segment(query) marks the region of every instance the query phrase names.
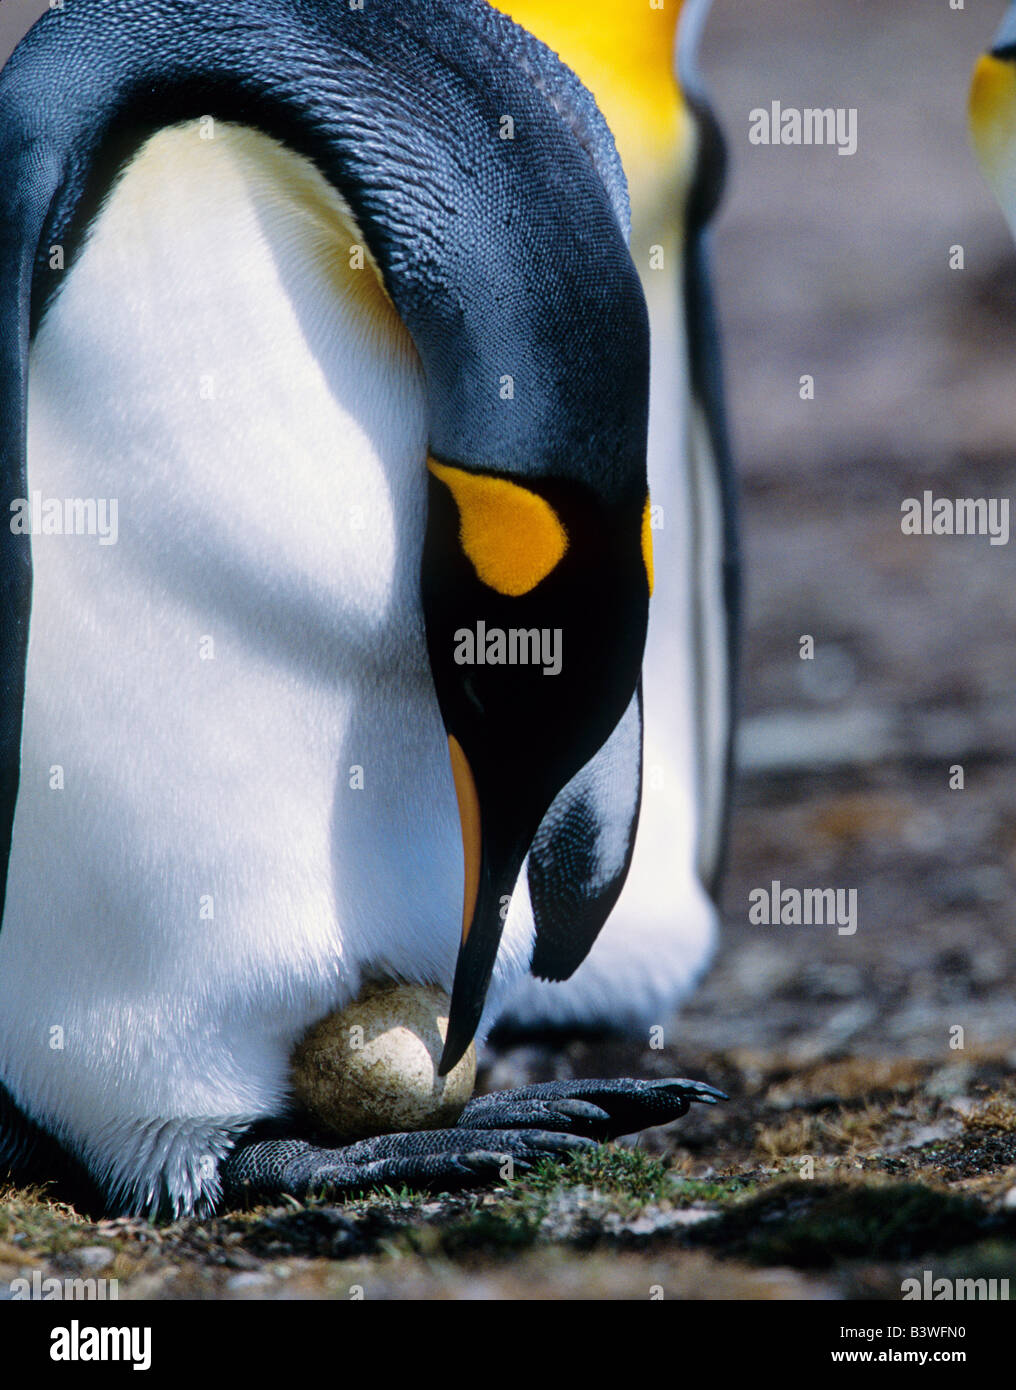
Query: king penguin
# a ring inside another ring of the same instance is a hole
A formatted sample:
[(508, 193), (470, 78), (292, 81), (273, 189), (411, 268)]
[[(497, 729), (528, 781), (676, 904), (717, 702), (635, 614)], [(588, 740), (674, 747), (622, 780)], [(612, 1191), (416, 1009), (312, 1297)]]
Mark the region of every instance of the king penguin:
[(1016, 5), (1010, 4), (989, 51), (981, 56), (975, 67), (969, 95), (968, 114), (972, 143), (986, 177), (996, 195), (1011, 230), (1016, 236)]
[[(619, 894), (632, 856), (642, 777), (641, 671), (653, 568), (646, 453), (649, 369), (646, 305), (630, 254), (627, 187), (610, 131), (586, 89), (546, 46), (478, 0), (86, 0), (37, 22), (0, 74), (0, 463), (5, 526), (0, 529), (0, 1164), (19, 1175), (69, 1174), (117, 1211), (200, 1213), (239, 1197), (484, 1180), (509, 1155), (523, 1163), (671, 1119), (718, 1094), (705, 1084), (675, 1080), (554, 1083), (474, 1099), (454, 1128), (384, 1136), (336, 1149), (302, 1129), (290, 1096), (289, 1055), (306, 1029), (380, 978), (434, 983), (452, 995), (442, 1071), (451, 1068), (526, 971), (563, 979), (581, 963)], [(547, 633), (561, 656), (550, 666), (524, 657)], [(483, 640), (516, 636), (514, 665)]]
[(606, 1030), (645, 1037), (653, 1025), (669, 1030), (675, 1011), (709, 963), (716, 939), (718, 895), (727, 839), (739, 634), (740, 577), (736, 490), (723, 402), (722, 363), (711, 288), (710, 222), (723, 190), (725, 145), (699, 73), (698, 54), (711, 0), (680, 0), (660, 6), (599, 0), (501, 0), (500, 6), (557, 52), (592, 92), (616, 140), (631, 192), (631, 250), (646, 296), (650, 322), (651, 360), (648, 466), (655, 582), (642, 675), (645, 752), (640, 817), (632, 861), (617, 903), (590, 953), (565, 984), (544, 981), (536, 969), (516, 986), (503, 1019), (507, 1032)]

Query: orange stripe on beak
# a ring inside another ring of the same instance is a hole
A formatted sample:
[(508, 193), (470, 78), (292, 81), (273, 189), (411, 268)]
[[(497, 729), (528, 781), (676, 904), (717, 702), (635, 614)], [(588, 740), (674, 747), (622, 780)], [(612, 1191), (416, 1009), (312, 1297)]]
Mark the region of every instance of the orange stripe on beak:
[(479, 889), (481, 852), (481, 826), (479, 802), (474, 779), (468, 760), (458, 741), (453, 735), (448, 735), (450, 757), (458, 804), (463, 847), (464, 871), (464, 886), (462, 942), (466, 942), (472, 922)]

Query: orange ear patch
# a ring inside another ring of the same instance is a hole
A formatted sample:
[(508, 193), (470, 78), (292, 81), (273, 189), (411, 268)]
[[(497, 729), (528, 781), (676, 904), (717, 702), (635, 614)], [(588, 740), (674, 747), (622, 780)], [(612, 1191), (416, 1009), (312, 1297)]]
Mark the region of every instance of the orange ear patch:
[(503, 479), (474, 474), (429, 459), (429, 470), (450, 489), (460, 514), (460, 543), (481, 581), (500, 594), (515, 597), (528, 593), (559, 564), (568, 547), (568, 536), (555, 511), (545, 499), (518, 484)]
[(654, 562), (651, 523), (651, 505), (649, 496), (647, 496), (643, 512), (641, 532), (641, 541), (643, 560), (647, 575), (650, 596), (652, 595), (654, 586)]

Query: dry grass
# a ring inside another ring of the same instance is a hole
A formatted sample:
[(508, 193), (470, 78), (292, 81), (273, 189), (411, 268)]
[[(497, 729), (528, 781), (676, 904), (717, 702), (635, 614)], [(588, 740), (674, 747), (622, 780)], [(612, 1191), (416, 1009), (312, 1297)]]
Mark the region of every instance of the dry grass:
[(1016, 1103), (1007, 1096), (995, 1096), (979, 1105), (963, 1118), (964, 1127), (970, 1130), (990, 1129), (1011, 1132), (1016, 1131)]

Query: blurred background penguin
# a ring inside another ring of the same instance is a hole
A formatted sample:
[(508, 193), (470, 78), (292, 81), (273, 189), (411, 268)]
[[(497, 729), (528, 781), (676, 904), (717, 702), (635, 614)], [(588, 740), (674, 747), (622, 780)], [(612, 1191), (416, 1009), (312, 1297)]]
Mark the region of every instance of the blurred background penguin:
[(1016, 233), (1016, 5), (1010, 4), (989, 51), (983, 54), (975, 67), (969, 97), (969, 122), (972, 141), (983, 170), (998, 199), (1011, 229)]
[(501, 8), (557, 52), (592, 92), (615, 137), (630, 187), (632, 256), (642, 280), (650, 315), (651, 353), (649, 472), (655, 585), (643, 673), (645, 749), (641, 814), (631, 869), (621, 897), (588, 958), (566, 983), (527, 979), (513, 996), (501, 1030), (639, 1031), (668, 1019), (709, 961), (715, 938), (717, 893), (726, 836), (736, 644), (738, 575), (734, 496), (723, 409), (719, 353), (710, 292), (708, 226), (723, 184), (724, 145), (697, 74), (697, 52), (711, 0), (506, 0)]

